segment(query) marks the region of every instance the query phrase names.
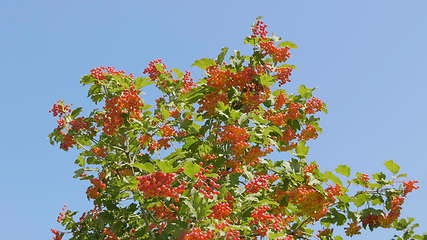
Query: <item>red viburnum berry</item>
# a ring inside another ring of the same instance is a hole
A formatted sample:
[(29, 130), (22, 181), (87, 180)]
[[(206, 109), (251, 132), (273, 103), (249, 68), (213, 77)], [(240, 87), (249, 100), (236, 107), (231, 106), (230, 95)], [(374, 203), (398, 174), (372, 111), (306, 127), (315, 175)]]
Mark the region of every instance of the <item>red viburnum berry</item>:
[(267, 34), (268, 34), (267, 29), (266, 31), (267, 26), (262, 20), (258, 19), (254, 25), (252, 27), (252, 36), (250, 37), (254, 38), (255, 37), (266, 38)]
[(420, 182), (416, 180), (411, 180), (413, 181), (405, 181), (403, 182), (404, 188), (404, 195), (406, 195), (408, 193), (412, 192), (414, 190), (419, 189), (419, 186), (414, 185)]
[(306, 102), (306, 106), (305, 113), (308, 114), (313, 114), (317, 112), (321, 111), (324, 105), (324, 103), (319, 99), (315, 97), (314, 97), (310, 99)]
[(227, 202), (222, 202), (217, 204), (212, 207), (212, 214), (210, 214), (210, 217), (218, 219), (223, 219), (228, 217), (232, 212), (232, 208), (231, 208), (229, 203)]

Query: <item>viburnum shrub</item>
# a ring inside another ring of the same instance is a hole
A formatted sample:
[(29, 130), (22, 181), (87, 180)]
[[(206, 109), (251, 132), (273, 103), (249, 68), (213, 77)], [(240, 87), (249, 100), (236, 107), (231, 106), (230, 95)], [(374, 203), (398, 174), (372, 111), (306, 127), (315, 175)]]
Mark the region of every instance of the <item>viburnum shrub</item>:
[[(93, 204), (93, 209), (79, 213), (64, 208), (57, 220), (65, 227), (64, 231), (52, 229), (56, 240), (68, 235), (69, 239), (90, 240), (125, 240), (158, 239), (198, 240), (221, 239), (229, 240), (260, 239), (290, 240), (295, 239), (344, 239), (336, 234), (344, 234), (349, 237), (360, 234), (362, 229), (393, 228), (404, 232), (401, 237), (396, 235), (395, 239), (427, 239), (427, 235), (414, 235), (412, 220), (399, 218), (406, 196), (417, 187), (417, 181), (400, 181), (406, 174), (399, 174), (399, 167), (391, 160), (384, 164), (392, 173), (388, 178), (383, 172), (371, 175), (364, 173), (351, 174), (349, 166), (341, 165), (332, 171), (321, 172), (316, 162), (309, 162), (307, 142), (316, 139), (321, 131), (318, 114), (326, 111), (325, 103), (313, 95), (313, 89), (301, 85), (294, 95), (284, 90), (295, 67), (286, 63), (297, 45), (268, 34), (265, 23), (258, 18), (252, 28), (252, 33), (244, 42), (252, 46), (252, 55), (244, 56), (237, 50), (225, 61), (228, 48), (223, 48), (216, 59), (203, 58), (194, 62), (194, 66), (200, 67), (206, 74), (196, 82), (188, 72), (168, 68), (162, 60), (151, 61), (143, 72), (148, 77), (137, 77), (111, 67), (97, 67), (81, 79), (81, 83), (89, 86), (88, 97), (100, 107), (81, 117), (82, 108), (72, 109), (61, 100), (50, 110), (58, 119), (58, 125), (49, 136), (52, 144), (56, 143), (64, 150), (77, 149), (80, 154), (75, 162), (79, 167), (74, 177), (88, 182), (87, 197)], [(161, 92), (153, 105), (147, 105), (141, 97), (141, 88), (153, 83)], [(272, 159), (272, 152), (281, 152), (284, 159)], [(336, 173), (345, 177), (340, 179)]]

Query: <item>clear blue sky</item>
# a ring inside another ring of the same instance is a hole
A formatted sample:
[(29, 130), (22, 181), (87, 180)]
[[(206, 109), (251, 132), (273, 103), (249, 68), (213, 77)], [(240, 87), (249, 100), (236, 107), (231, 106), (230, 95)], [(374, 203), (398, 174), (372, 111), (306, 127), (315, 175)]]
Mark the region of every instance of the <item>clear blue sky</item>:
[[(317, 87), (317, 95), (329, 104), (329, 114), (322, 117), (321, 123), (325, 131), (312, 146), (311, 159), (319, 161), (323, 170), (334, 169), (337, 164), (347, 164), (357, 171), (372, 173), (382, 167), (384, 161), (393, 159), (413, 178), (421, 181), (421, 189), (411, 195), (405, 205), (404, 215), (416, 216), (423, 227), (419, 230), (427, 231), (427, 211), (425, 205), (427, 194), (426, 108), (427, 22), (427, 0), (398, 1), (390, 0), (327, 1), (312, 0), (214, 1), (74, 0), (70, 1), (52, 0), (2, 0), (0, 10), (0, 56), (1, 81), (0, 107), (2, 111), (0, 119), (1, 172), (0, 177), (0, 239), (51, 239), (50, 228), (55, 227), (57, 214), (65, 202), (72, 209), (85, 209), (89, 204), (84, 195), (88, 183), (72, 179), (74, 153), (67, 153), (50, 146), (46, 136), (56, 124), (47, 111), (58, 98), (78, 106), (87, 106), (86, 89), (80, 87), (79, 78), (98, 65), (112, 65), (140, 75), (149, 60), (161, 57), (168, 65), (187, 70), (195, 70), (190, 66), (194, 59), (205, 57), (214, 57), (223, 45), (234, 49), (243, 48), (242, 39), (249, 34), (250, 27), (256, 16), (262, 15), (272, 31), (298, 44), (300, 48), (293, 52), (292, 62), (299, 67), (293, 76), (294, 83)], [(392, 232), (381, 232), (353, 238), (367, 240), (390, 239)]]

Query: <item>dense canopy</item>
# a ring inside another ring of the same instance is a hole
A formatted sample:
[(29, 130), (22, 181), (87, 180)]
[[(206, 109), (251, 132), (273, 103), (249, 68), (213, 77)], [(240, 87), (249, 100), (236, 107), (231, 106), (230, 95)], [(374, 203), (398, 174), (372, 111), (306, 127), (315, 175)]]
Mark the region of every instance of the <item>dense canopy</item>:
[[(252, 48), (252, 55), (244, 56), (238, 51), (228, 55), (228, 48), (223, 48), (216, 59), (203, 58), (193, 63), (204, 71), (204, 76), (196, 82), (190, 73), (167, 67), (161, 59), (151, 61), (143, 73), (146, 77), (135, 76), (113, 67), (101, 67), (93, 69), (80, 82), (89, 86), (88, 97), (100, 107), (82, 116), (82, 108), (73, 108), (62, 101), (56, 102), (51, 111), (58, 120), (58, 125), (49, 136), (52, 143), (58, 143), (62, 150), (78, 149), (80, 153), (75, 162), (80, 168), (75, 171), (75, 177), (88, 182), (87, 198), (93, 201), (93, 209), (83, 213), (74, 212), (65, 207), (58, 218), (65, 231), (53, 230), (55, 240), (61, 240), (65, 233), (70, 233), (70, 239), (101, 239), (110, 240), (145, 239), (184, 239), (188, 240), (217, 239), (235, 240), (264, 238), (281, 240), (304, 239), (342, 239), (334, 229), (342, 228), (342, 233), (349, 237), (360, 234), (362, 229), (394, 228), (406, 234), (395, 239), (427, 239), (425, 235), (414, 235), (412, 219), (399, 219), (402, 206), (409, 192), (418, 188), (415, 181), (404, 181), (405, 174), (399, 174), (400, 168), (392, 161), (386, 161), (385, 166), (392, 173), (388, 178), (383, 172), (371, 175), (360, 173), (351, 174), (349, 166), (341, 165), (333, 171), (321, 172), (316, 162), (312, 162), (307, 157), (309, 148), (305, 143), (315, 140), (321, 132), (318, 113), (326, 112), (326, 103), (312, 95), (314, 89), (301, 85), (295, 94), (284, 90), (295, 67), (287, 63), (296, 44), (268, 34), (266, 24), (258, 18), (252, 27), (252, 34), (244, 39)], [(141, 97), (141, 88), (153, 83), (162, 92), (153, 106), (147, 105)], [(271, 159), (271, 152), (282, 152), (283, 159)]]

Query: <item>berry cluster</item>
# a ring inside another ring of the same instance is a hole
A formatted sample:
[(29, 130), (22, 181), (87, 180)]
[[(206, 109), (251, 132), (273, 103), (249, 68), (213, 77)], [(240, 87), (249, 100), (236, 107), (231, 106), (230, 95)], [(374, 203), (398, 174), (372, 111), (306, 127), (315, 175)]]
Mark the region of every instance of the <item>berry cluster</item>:
[(368, 187), (369, 182), (370, 178), (368, 174), (361, 174), (356, 178), (356, 182), (360, 184), (365, 187)]
[(190, 72), (186, 71), (186, 72), (183, 77), (182, 81), (183, 81), (182, 93), (186, 93), (190, 92), (192, 88), (196, 86), (196, 85), (193, 81), (193, 80), (190, 75)]
[(104, 148), (97, 147), (93, 147), (91, 150), (94, 155), (101, 158), (105, 158), (107, 156), (106, 149)]
[(106, 188), (106, 184), (101, 181), (102, 180), (95, 178), (91, 178), (90, 181), (93, 185), (87, 189), (87, 196), (92, 199), (95, 199), (99, 197), (100, 196), (100, 192), (105, 190)]
[(109, 228), (104, 228), (103, 231), (103, 233), (105, 236), (104, 240), (117, 240), (118, 238), (116, 234), (112, 232)]
[(258, 146), (254, 146), (250, 148), (249, 149), (246, 154), (242, 157), (244, 160), (244, 162), (250, 166), (254, 166), (258, 163), (260, 162), (260, 157), (263, 157), (272, 152), (274, 150), (270, 147), (267, 147), (267, 148), (263, 150)]
[(160, 130), (161, 132), (163, 137), (171, 137), (176, 136), (177, 133), (171, 126), (165, 125), (161, 127), (160, 126)]
[[(331, 172), (322, 173), (316, 163), (308, 164), (306, 141), (317, 138), (320, 130), (319, 119), (314, 114), (326, 110), (326, 105), (312, 94), (313, 90), (301, 85), (297, 94), (288, 94), (280, 87), (289, 83), (295, 67), (284, 63), (290, 58), (292, 43), (279, 41), (275, 36), (267, 36), (266, 24), (258, 19), (252, 27), (252, 35), (244, 40), (253, 47), (253, 55), (245, 56), (237, 51), (226, 60), (227, 52), (223, 48), (217, 60), (201, 59), (193, 64), (205, 70), (205, 76), (196, 83), (188, 71), (171, 70), (159, 59), (150, 62), (143, 72), (149, 76), (136, 78), (112, 67), (99, 67), (94, 69), (80, 81), (90, 86), (88, 95), (95, 104), (105, 99), (103, 110), (95, 109), (86, 117), (80, 117), (81, 107), (73, 111), (60, 100), (49, 110), (58, 119), (58, 126), (49, 136), (52, 143), (59, 143), (62, 149), (67, 150), (74, 146), (81, 152), (77, 163), (80, 167), (75, 176), (91, 182), (86, 194), (95, 207), (74, 220), (75, 212), (63, 208), (57, 220), (72, 234), (71, 239), (87, 238), (101, 240), (173, 239), (182, 240), (209, 240), (218, 239), (233, 240), (273, 238), (277, 240), (310, 239), (332, 239), (335, 227), (348, 225), (343, 229), (347, 236), (359, 235), (361, 228), (394, 227), (408, 193), (418, 188), (417, 181), (408, 181), (396, 188), (398, 175), (388, 181), (384, 175), (375, 175), (375, 184), (371, 183), (368, 174), (359, 174), (348, 182), (363, 188), (357, 192), (344, 189), (341, 184), (325, 187), (326, 181), (339, 182)], [(139, 94), (142, 87), (153, 82), (163, 95), (156, 97), (155, 106), (144, 106)], [(268, 156), (274, 149), (291, 152), (291, 160), (274, 160)], [(62, 240), (64, 233), (52, 229), (54, 240)], [(88, 176), (90, 171), (99, 171), (99, 177)], [(341, 167), (335, 171), (349, 177)], [(376, 209), (382, 204), (384, 209)], [(320, 225), (326, 226), (318, 231)]]
[(403, 182), (404, 188), (404, 195), (406, 195), (408, 193), (412, 192), (414, 190), (419, 189), (419, 186), (414, 185), (420, 182), (416, 180), (411, 180), (413, 181), (407, 181)]
[(228, 88), (231, 84), (232, 78), (232, 74), (230, 70), (222, 70), (217, 66), (212, 66), (206, 69), (206, 71), (209, 76), (207, 80), (207, 85), (219, 91), (220, 90), (224, 90)]
[(70, 112), (71, 112), (71, 110), (70, 105), (64, 105), (64, 102), (62, 101), (58, 101), (57, 103), (53, 105), (52, 109), (48, 111), (52, 113), (54, 117), (58, 117), (57, 116), (61, 118), (66, 114)]
[(223, 69), (218, 65), (207, 67), (207, 72), (208, 76), (207, 81), (207, 85), (215, 91), (209, 94), (208, 94), (199, 101), (200, 105), (199, 112), (207, 111), (212, 114), (218, 102), (230, 103), (227, 95), (228, 89), (233, 89), (239, 91), (242, 97), (242, 102), (244, 106), (244, 111), (248, 112), (258, 107), (259, 105), (267, 100), (270, 92), (269, 88), (263, 86), (255, 80), (259, 73), (251, 67), (246, 67), (242, 70), (234, 72), (228, 69)]
[(138, 186), (139, 190), (143, 192), (146, 198), (157, 197), (170, 197), (178, 200), (179, 195), (185, 190), (185, 184), (181, 184), (177, 187), (173, 187), (172, 184), (175, 180), (175, 173), (170, 173), (156, 172), (151, 174), (143, 176), (138, 177), (137, 180), (139, 181)]
[(211, 115), (215, 113), (215, 109), (219, 102), (227, 103), (228, 101), (227, 95), (225, 93), (211, 92), (213, 93), (206, 94), (206, 96), (199, 101), (200, 106), (198, 110), (198, 112), (202, 112), (206, 111), (209, 115)]
[[(288, 47), (282, 47), (284, 48), (274, 46), (274, 45), (273, 41), (269, 41), (265, 42), (262, 42), (259, 44), (261, 49), (264, 51), (264, 54), (268, 54), (269, 55), (272, 57), (274, 62), (283, 62), (287, 61), (290, 56), (290, 51), (289, 53), (290, 48)], [(290, 68), (279, 68), (282, 69), (287, 69), (287, 71), (292, 71), (292, 69)]]
[(214, 235), (214, 234), (213, 230), (204, 231), (199, 228), (192, 228), (189, 233), (185, 234), (184, 239), (185, 240), (208, 240), (213, 239)]
[(308, 173), (313, 173), (317, 168), (318, 170), (318, 166), (313, 164), (305, 166), (303, 171), (306, 176)]
[(291, 235), (287, 235), (287, 236), (278, 238), (275, 240), (294, 240), (294, 237)]
[(143, 147), (149, 146), (147, 145), (152, 141), (152, 137), (151, 136), (147, 134), (144, 134), (140, 136), (139, 141), (140, 145)]
[(83, 117), (80, 117), (75, 119), (71, 121), (70, 120), (71, 129), (76, 130), (74, 131), (89, 130), (94, 131), (94, 128), (91, 128), (91, 122), (87, 119)]
[(293, 103), (289, 103), (287, 110), (287, 118), (293, 120), (297, 120), (301, 115), (300, 108), (301, 110), (303, 106), (299, 103), (295, 103), (291, 102)]
[(210, 215), (210, 217), (218, 219), (222, 219), (226, 218), (232, 213), (232, 209), (229, 203), (227, 202), (220, 202), (212, 207), (212, 212)]
[(251, 220), (250, 224), (253, 225), (255, 233), (263, 237), (267, 235), (268, 230), (272, 230), (278, 232), (284, 230), (286, 227), (288, 222), (289, 222), (293, 219), (289, 217), (285, 217), (281, 214), (275, 215), (271, 213), (269, 213), (272, 209), (268, 206), (259, 206), (261, 207), (257, 207), (252, 211), (251, 216), (254, 220)]
[(228, 229), (225, 240), (243, 240), (240, 236), (240, 231), (239, 231), (235, 229), (230, 229), (229, 231)]
[(297, 138), (297, 134), (296, 134), (295, 130), (289, 127), (286, 127), (284, 131), (283, 130), (283, 134), (280, 139), (280, 140), (286, 143), (287, 144), (289, 144), (289, 142)]
[(344, 228), (345, 230), (345, 234), (350, 237), (352, 237), (352, 236), (360, 234), (361, 226), (359, 226), (357, 222), (353, 222), (348, 224), (348, 227)]
[(393, 222), (399, 218), (401, 211), (401, 205), (404, 203), (405, 199), (404, 197), (400, 196), (395, 196), (391, 199), (390, 204), (390, 210), (388, 214), (385, 217), (383, 221), (383, 225), (388, 226), (390, 226)]
[(58, 126), (57, 129), (59, 130), (65, 127), (66, 122), (64, 118), (65, 115), (71, 112), (71, 110), (70, 105), (65, 105), (63, 101), (62, 100), (58, 100), (56, 104), (54, 104), (51, 110), (49, 110), (53, 115), (55, 117), (59, 117), (59, 119), (57, 121)]
[[(121, 70), (117, 70), (113, 67), (106, 67), (100, 66), (100, 67), (92, 69), (90, 72), (92, 77), (99, 80), (104, 80), (109, 75), (124, 75), (125, 73), (125, 71)], [(126, 77), (134, 78), (133, 74), (130, 74)]]
[(194, 187), (208, 199), (212, 199), (214, 195), (219, 195), (220, 192), (218, 190), (221, 186), (215, 182), (219, 179), (215, 177), (208, 177), (204, 175), (210, 171), (208, 170), (214, 168), (212, 167), (214, 166), (210, 165), (205, 168), (201, 168), (200, 170), (195, 176), (197, 179), (196, 184), (195, 182)]
[(363, 218), (362, 221), (362, 225), (365, 226), (369, 226), (371, 228), (375, 228), (380, 227), (384, 219), (384, 216), (380, 215), (376, 215), (372, 214), (373, 215), (368, 215)]
[(59, 133), (62, 135), (63, 135), (63, 139), (61, 145), (60, 143), (60, 148), (66, 151), (70, 149), (69, 148), (73, 147), (76, 143), (73, 138), (73, 136), (69, 133), (66, 134), (62, 132)]
[(274, 108), (276, 109), (274, 110), (280, 110), (282, 106), (286, 104), (289, 100), (288, 100), (286, 95), (282, 92), (280, 92), (279, 95), (277, 95), (275, 102)]
[(65, 206), (60, 210), (62, 210), (59, 214), (58, 219), (57, 217), (57, 222), (60, 223), (65, 219), (67, 211), (68, 211), (68, 207), (67, 205), (63, 205)]
[(241, 154), (249, 145), (247, 142), (248, 138), (249, 140), (249, 135), (246, 129), (237, 126), (231, 125), (230, 126), (226, 126), (222, 127), (223, 131), (219, 133), (219, 137), (218, 141), (221, 142), (226, 142), (232, 144), (232, 151), (237, 155)]
[[(154, 216), (158, 219), (163, 220), (176, 220), (177, 218), (175, 214), (172, 210), (168, 208), (163, 204), (159, 206), (155, 206), (148, 209), (149, 210), (154, 212)], [(172, 207), (174, 207), (176, 211), (177, 209), (177, 207), (173, 205)]]
[(142, 101), (138, 94), (139, 94), (139, 90), (137, 90), (133, 87), (132, 87), (123, 91), (120, 96), (113, 97), (106, 100), (106, 104), (104, 108), (107, 111), (103, 118), (104, 122), (104, 126), (103, 130), (106, 135), (115, 135), (116, 131), (125, 121), (124, 114), (126, 114), (131, 118), (137, 119), (141, 119), (142, 117), (140, 109), (143, 105)]
[(252, 27), (252, 38), (258, 37), (262, 38), (266, 38), (267, 34), (268, 34), (267, 29), (266, 31), (267, 26), (262, 20), (258, 19), (257, 20), (253, 26)]
[(327, 188), (325, 190), (327, 197), (327, 198), (330, 202), (334, 202), (336, 201), (335, 197), (337, 196), (341, 196), (343, 193), (341, 186), (337, 184), (338, 185), (332, 186), (330, 186)]
[(303, 185), (297, 188), (296, 188), (291, 191), (288, 191), (289, 199), (290, 202), (298, 206), (301, 212), (305, 215), (313, 217), (315, 219), (319, 219), (325, 215), (328, 211), (327, 207), (331, 205), (334, 201), (333, 197), (337, 194), (341, 194), (338, 188), (332, 187), (328, 190), (330, 194), (329, 193), (326, 199), (323, 194), (318, 191), (311, 186), (307, 185)]
[[(149, 78), (153, 80), (156, 80), (160, 74), (164, 73), (158, 69), (166, 69), (166, 66), (161, 59), (155, 59), (157, 60), (150, 61), (147, 68), (142, 72), (145, 74), (149, 74)], [(157, 67), (158, 66), (160, 67)]]
[(52, 238), (52, 240), (61, 240), (63, 237), (64, 233), (61, 232), (56, 229), (51, 229), (51, 231), (54, 235)]
[(260, 175), (262, 176), (258, 176), (254, 179), (245, 185), (246, 191), (248, 193), (255, 193), (261, 190), (262, 189), (269, 189), (271, 182), (272, 177), (268, 175)]
[(310, 99), (306, 102), (305, 114), (313, 114), (317, 112), (321, 111), (324, 106), (324, 103), (319, 99), (315, 97), (314, 97)]
[(304, 140), (306, 141), (310, 139), (314, 139), (318, 137), (318, 135), (317, 131), (315, 127), (311, 125), (307, 125), (305, 129), (302, 130), (300, 136), (300, 140)]
[(285, 125), (288, 119), (287, 120), (287, 115), (281, 112), (276, 113), (266, 112), (266, 116), (265, 116), (267, 120), (271, 121), (273, 125), (277, 126), (281, 126)]

